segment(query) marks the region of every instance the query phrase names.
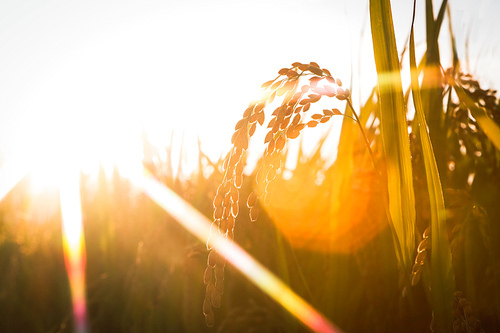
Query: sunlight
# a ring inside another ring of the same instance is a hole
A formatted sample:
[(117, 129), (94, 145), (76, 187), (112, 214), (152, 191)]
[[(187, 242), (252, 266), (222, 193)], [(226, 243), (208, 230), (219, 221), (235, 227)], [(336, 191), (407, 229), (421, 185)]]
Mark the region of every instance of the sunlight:
[[(29, 73), (30, 85), (25, 87), (27, 98), (4, 105), (7, 112), (18, 112), (17, 116), (0, 125), (8, 152), (39, 150), (44, 152), (75, 150), (79, 159), (94, 166), (99, 162), (118, 162), (123, 166), (135, 159), (140, 145), (140, 133), (144, 129), (160, 147), (169, 144), (171, 132), (182, 133), (191, 140), (200, 138), (202, 152), (214, 160), (229, 151), (232, 129), (250, 101), (256, 97), (261, 84), (275, 75), (275, 69), (295, 61), (317, 61), (336, 71), (335, 76), (349, 77), (349, 58), (337, 51), (333, 44), (324, 42), (319, 34), (303, 31), (309, 45), (307, 51), (301, 46), (283, 48), (280, 52), (264, 52), (276, 48), (276, 41), (283, 45), (295, 45), (300, 36), (281, 34), (278, 39), (268, 38), (270, 31), (281, 31), (282, 23), (275, 19), (282, 11), (281, 6), (273, 3), (226, 3), (195, 7), (179, 4), (175, 7), (163, 5), (153, 9), (146, 5), (142, 8), (122, 6), (123, 17), (115, 17), (101, 27), (78, 25), (78, 34), (67, 37), (68, 43), (51, 50), (52, 57), (39, 59), (45, 70)], [(339, 45), (349, 46), (348, 29), (336, 27), (346, 20), (338, 13), (333, 20), (327, 12), (313, 13), (307, 6), (307, 15), (289, 15), (288, 20), (303, 23), (306, 27), (308, 20), (314, 23), (314, 29), (327, 31), (335, 28), (341, 32), (336, 38)], [(44, 49), (54, 45), (44, 39), (39, 46)], [(264, 24), (255, 21), (255, 17), (261, 17)], [(47, 185), (40, 182), (38, 188)]]
[[(52, 109), (47, 105), (51, 102), (42, 100), (39, 107), (41, 112), (33, 115), (29, 122), (24, 122), (13, 137), (9, 141), (11, 153), (10, 163), (2, 167), (2, 174), (6, 177), (6, 182), (2, 181), (1, 195), (5, 195), (8, 190), (18, 181), (23, 173), (29, 173), (31, 192), (37, 194), (49, 189), (54, 189), (59, 183), (63, 166), (70, 163), (79, 170), (83, 170), (87, 173), (96, 173), (100, 164), (109, 168), (115, 166), (125, 176), (130, 177), (139, 173), (142, 160), (142, 144), (140, 135), (141, 131), (140, 122), (136, 121), (133, 116), (116, 109), (103, 110), (74, 106), (70, 111), (61, 107), (57, 107), (57, 103), (52, 103)], [(48, 85), (46, 89), (51, 90), (55, 89), (63, 93), (64, 98), (60, 98), (60, 103), (69, 104), (77, 97), (71, 94), (74, 87), (67, 87), (56, 81)], [(50, 92), (45, 95), (50, 99)], [(89, 81), (81, 84), (90, 84)]]
[[(96, 174), (100, 165), (104, 166), (106, 170), (112, 170), (115, 166), (120, 174), (126, 178), (133, 179), (139, 176), (142, 170), (142, 148), (139, 138), (136, 143), (129, 139), (125, 145), (115, 144), (107, 138), (97, 137), (90, 139), (82, 133), (68, 126), (66, 130), (61, 123), (60, 132), (53, 131), (51, 135), (40, 140), (29, 149), (24, 149), (24, 156), (9, 159), (0, 169), (0, 200), (23, 178), (27, 175), (29, 180), (29, 187), (31, 194), (36, 195), (55, 189), (64, 182), (61, 178), (65, 172), (64, 167), (70, 162), (76, 169), (87, 174)], [(120, 137), (120, 132), (109, 131), (108, 135), (112, 137)], [(23, 146), (23, 142), (19, 142), (19, 147)]]
[(205, 243), (209, 238), (210, 245), (227, 258), (229, 262), (247, 278), (285, 308), (314, 332), (342, 332), (339, 328), (335, 327), (329, 320), (317, 311), (268, 270), (256, 261), (240, 247), (219, 234), (210, 232), (211, 221), (156, 179), (145, 169), (143, 181), (138, 184), (148, 196), (201, 241)]
[(12, 160), (8, 160), (0, 169), (0, 203), (6, 195), (25, 177), (28, 171), (26, 165), (17, 161)]

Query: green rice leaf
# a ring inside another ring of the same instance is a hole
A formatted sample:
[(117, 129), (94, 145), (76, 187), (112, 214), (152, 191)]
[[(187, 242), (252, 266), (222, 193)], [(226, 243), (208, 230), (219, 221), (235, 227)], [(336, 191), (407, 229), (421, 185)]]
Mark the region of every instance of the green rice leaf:
[(370, 0), (370, 16), (373, 46), (378, 79), (378, 84), (380, 99), (380, 118), (386, 168), (389, 199), (389, 208), (392, 224), (399, 244), (401, 248), (400, 263), (407, 269), (411, 266), (415, 243), (414, 233), (415, 227), (415, 201), (413, 187), (411, 159), (402, 85), (391, 10), (389, 0)]
[(451, 311), (452, 305), (454, 286), (454, 277), (452, 267), (451, 252), (447, 236), (445, 207), (441, 183), (430, 137), (428, 131), (420, 92), (415, 55), (415, 47), (413, 26), (415, 15), (415, 0), (412, 24), (411, 29), (409, 50), (410, 54), (411, 84), (413, 99), (415, 107), (415, 118), (417, 123), (425, 168), (430, 205), (431, 217), (431, 237), (432, 243), (431, 262), (431, 297), (434, 314), (434, 323), (436, 332), (445, 332), (452, 327), (453, 319)]

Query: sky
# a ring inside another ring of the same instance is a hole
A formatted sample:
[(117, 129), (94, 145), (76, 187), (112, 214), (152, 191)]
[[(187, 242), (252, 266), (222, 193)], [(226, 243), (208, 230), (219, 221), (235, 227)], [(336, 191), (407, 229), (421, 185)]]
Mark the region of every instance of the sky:
[[(305, 62), (315, 61), (341, 79), (346, 86), (353, 85), (353, 97), (356, 107), (376, 82), (368, 19), (368, 2), (364, 0), (345, 1), (319, 0), (166, 0), (120, 1), (112, 0), (78, 1), (49, 1), (1, 0), (0, 5), (0, 164), (14, 157), (38, 165), (49, 165), (58, 160), (71, 158), (83, 162), (98, 161), (125, 163), (141, 157), (141, 134), (144, 130), (152, 142), (158, 145), (170, 144), (173, 137), (177, 147), (183, 136), (186, 149), (196, 149), (196, 139), (200, 138), (202, 151), (215, 160), (228, 150), (233, 129), (249, 102), (258, 97), (260, 84), (275, 77), (278, 70), (296, 61)], [(500, 23), (494, 15), (500, 12), (500, 1), (461, 1), (450, 1), (453, 27), (461, 60), (469, 59), (469, 69), (485, 87), (500, 87), (500, 65), (497, 61), (500, 43)], [(401, 49), (409, 32), (412, 10), (411, 1), (392, 1), (398, 48)], [(423, 45), (425, 36), (423, 16), (424, 1), (417, 1), (416, 46)], [(448, 38), (445, 28), (440, 38)]]

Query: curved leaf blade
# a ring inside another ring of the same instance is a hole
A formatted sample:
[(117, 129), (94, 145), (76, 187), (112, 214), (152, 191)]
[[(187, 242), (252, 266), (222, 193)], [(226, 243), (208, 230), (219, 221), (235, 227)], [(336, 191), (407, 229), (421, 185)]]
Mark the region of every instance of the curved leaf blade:
[(421, 144), (427, 182), (427, 188), (429, 196), (431, 217), (431, 233), (432, 247), (431, 258), (432, 262), (431, 269), (431, 278), (432, 288), (431, 295), (434, 314), (434, 319), (435, 331), (440, 332), (446, 332), (452, 327), (453, 319), (451, 311), (452, 305), (454, 285), (454, 280), (450, 248), (447, 236), (446, 223), (446, 217), (443, 193), (437, 165), (425, 117), (419, 85), (415, 54), (414, 30), (413, 29), (415, 14), (415, 1), (410, 37), (410, 45), (409, 49), (410, 55), (411, 83), (412, 92), (415, 109), (415, 118), (418, 128), (419, 138)]

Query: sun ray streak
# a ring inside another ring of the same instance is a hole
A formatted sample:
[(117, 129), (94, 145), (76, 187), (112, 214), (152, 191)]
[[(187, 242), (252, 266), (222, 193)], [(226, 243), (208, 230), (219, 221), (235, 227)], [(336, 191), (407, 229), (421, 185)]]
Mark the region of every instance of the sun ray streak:
[(210, 234), (211, 221), (155, 178), (144, 168), (144, 176), (139, 185), (146, 194), (190, 232), (204, 242), (210, 237), (210, 245), (227, 258), (232, 265), (236, 268), (247, 278), (291, 313), (313, 331), (325, 333), (342, 332), (337, 327), (294, 292), (284, 283), (237, 245), (217, 233)]
[(87, 328), (86, 313), (85, 284), (85, 252), (84, 239), (82, 227), (82, 216), (80, 195), (79, 176), (78, 171), (66, 174), (61, 180), (60, 187), (60, 194), (61, 210), (63, 226), (63, 237), (64, 255), (70, 286), (72, 299), (74, 320), (75, 332), (80, 333), (88, 332)]

